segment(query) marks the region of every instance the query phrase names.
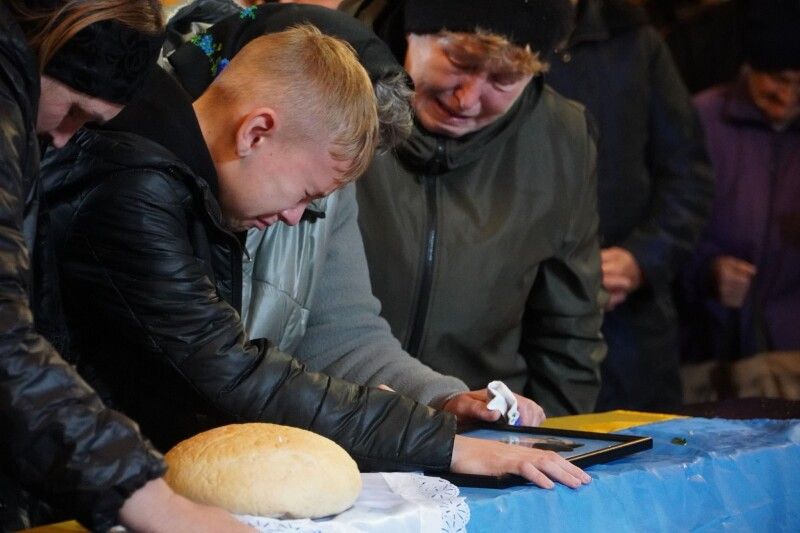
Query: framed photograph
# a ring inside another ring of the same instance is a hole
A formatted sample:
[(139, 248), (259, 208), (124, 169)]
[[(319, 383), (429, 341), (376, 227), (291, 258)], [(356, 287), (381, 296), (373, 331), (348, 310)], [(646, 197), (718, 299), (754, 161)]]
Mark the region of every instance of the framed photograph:
[[(652, 448), (652, 439), (648, 437), (545, 428), (487, 424), (472, 424), (459, 429), (459, 434), (469, 437), (497, 441), (519, 446), (555, 451), (573, 463), (582, 468), (616, 459), (634, 453)], [(448, 480), (459, 486), (502, 488), (529, 483), (524, 477), (512, 475), (490, 476), (451, 473), (430, 473)]]

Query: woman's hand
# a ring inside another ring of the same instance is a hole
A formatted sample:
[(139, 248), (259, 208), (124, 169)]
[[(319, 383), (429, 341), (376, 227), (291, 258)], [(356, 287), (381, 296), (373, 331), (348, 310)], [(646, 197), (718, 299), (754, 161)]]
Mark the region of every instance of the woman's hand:
[[(442, 406), (442, 410), (453, 413), (461, 420), (477, 420), (489, 422), (497, 422), (501, 416), (499, 411), (487, 409), (487, 403), (489, 402), (487, 388), (459, 394), (450, 399)], [(520, 425), (529, 426), (538, 426), (547, 418), (542, 408), (535, 402), (525, 397), (515, 394), (518, 409), (520, 416)]]

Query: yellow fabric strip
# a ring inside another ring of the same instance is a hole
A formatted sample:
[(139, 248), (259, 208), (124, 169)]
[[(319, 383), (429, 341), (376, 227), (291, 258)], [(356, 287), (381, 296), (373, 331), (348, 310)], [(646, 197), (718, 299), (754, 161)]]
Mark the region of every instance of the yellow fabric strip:
[(608, 433), (646, 424), (685, 417), (674, 415), (622, 410), (615, 410), (607, 412), (586, 414), (549, 418), (543, 423), (541, 427)]

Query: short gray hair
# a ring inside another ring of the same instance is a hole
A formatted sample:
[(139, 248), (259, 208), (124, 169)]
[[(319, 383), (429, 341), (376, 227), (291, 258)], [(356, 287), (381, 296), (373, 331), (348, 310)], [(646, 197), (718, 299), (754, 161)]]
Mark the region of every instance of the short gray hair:
[(374, 87), (377, 103), (377, 109), (379, 124), (379, 139), (377, 151), (381, 153), (391, 150), (409, 137), (413, 126), (413, 113), (411, 102), (414, 93), (410, 86), (406, 73), (401, 71), (392, 73), (374, 82)]

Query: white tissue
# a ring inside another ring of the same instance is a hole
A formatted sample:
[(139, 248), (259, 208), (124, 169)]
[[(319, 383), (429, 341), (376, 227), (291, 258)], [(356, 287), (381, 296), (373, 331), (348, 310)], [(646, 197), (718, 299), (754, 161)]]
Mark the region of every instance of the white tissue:
[(489, 401), (486, 407), (491, 410), (499, 411), (509, 425), (517, 425), (520, 416), (518, 410), (517, 399), (509, 388), (501, 381), (492, 381), (487, 385), (487, 390)]

